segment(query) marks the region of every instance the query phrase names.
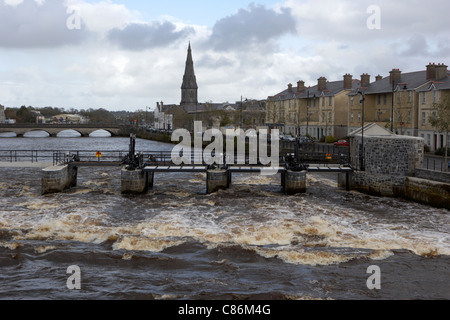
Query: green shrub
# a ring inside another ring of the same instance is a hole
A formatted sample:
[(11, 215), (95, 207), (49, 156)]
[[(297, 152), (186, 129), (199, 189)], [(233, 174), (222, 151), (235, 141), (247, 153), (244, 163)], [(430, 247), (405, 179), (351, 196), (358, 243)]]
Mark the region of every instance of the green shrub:
[[(445, 148), (438, 148), (440, 149), (436, 150), (435, 155), (442, 156), (444, 156), (445, 150)], [(450, 148), (448, 148), (447, 152), (447, 156), (448, 154), (450, 157)]]
[(332, 136), (328, 136), (325, 138), (325, 142), (328, 143), (334, 143), (338, 141), (339, 140)]

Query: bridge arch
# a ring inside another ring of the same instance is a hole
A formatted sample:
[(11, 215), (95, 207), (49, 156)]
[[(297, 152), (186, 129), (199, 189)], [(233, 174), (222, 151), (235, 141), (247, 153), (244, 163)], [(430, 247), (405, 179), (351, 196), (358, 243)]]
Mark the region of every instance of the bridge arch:
[(46, 137), (43, 135), (45, 134), (49, 137), (53, 136), (52, 135), (52, 133), (46, 130), (40, 129), (35, 129), (31, 130), (25, 131), (22, 133), (17, 133), (17, 137), (23, 136), (21, 137), (41, 137), (40, 134), (42, 134), (42, 137)]
[(12, 131), (10, 132), (0, 132), (0, 138), (10, 138), (17, 137), (17, 133), (16, 133)]
[[(89, 135), (89, 136), (94, 137), (113, 137), (115, 135), (112, 131), (105, 129), (99, 129), (92, 131)], [(108, 133), (109, 135), (109, 136), (107, 135)]]
[(59, 137), (63, 138), (64, 137), (68, 137), (72, 138), (81, 137), (83, 136), (83, 134), (77, 130), (73, 129), (65, 129), (67, 130), (63, 130), (59, 132), (58, 132), (56, 136)]

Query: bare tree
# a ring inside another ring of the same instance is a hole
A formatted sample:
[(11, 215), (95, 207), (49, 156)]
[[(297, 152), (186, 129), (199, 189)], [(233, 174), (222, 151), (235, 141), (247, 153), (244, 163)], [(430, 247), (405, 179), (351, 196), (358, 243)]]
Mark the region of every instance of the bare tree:
[(440, 103), (433, 103), (434, 111), (432, 116), (430, 119), (430, 123), (438, 132), (445, 133), (445, 140), (444, 157), (445, 161), (444, 166), (444, 171), (448, 171), (448, 137), (450, 130), (450, 97), (446, 96)]

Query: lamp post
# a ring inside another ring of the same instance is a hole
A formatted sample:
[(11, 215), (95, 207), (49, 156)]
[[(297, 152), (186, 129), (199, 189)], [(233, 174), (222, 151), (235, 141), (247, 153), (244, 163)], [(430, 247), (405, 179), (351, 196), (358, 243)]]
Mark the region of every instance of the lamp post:
[(395, 133), (394, 132), (394, 103), (395, 87), (395, 81), (393, 81), (392, 86), (392, 102), (391, 119), (391, 132)]
[(362, 144), (360, 152), (360, 169), (361, 171), (365, 171), (365, 154), (364, 139), (364, 135), (365, 115), (365, 92), (363, 91), (359, 91), (358, 89), (358, 93), (360, 97), (360, 103), (362, 103), (362, 115), (361, 119), (362, 123), (361, 125), (362, 131)]
[[(243, 104), (243, 98), (241, 95), (241, 120), (240, 122), (242, 123), (240, 125), (242, 130), (243, 127), (243, 107), (244, 109)], [(249, 101), (247, 100), (249, 99), (245, 99), (245, 102)]]
[(309, 110), (311, 102), (310, 97), (310, 93), (308, 89), (307, 96), (307, 112), (306, 116), (307, 124), (306, 134), (308, 135), (309, 133)]

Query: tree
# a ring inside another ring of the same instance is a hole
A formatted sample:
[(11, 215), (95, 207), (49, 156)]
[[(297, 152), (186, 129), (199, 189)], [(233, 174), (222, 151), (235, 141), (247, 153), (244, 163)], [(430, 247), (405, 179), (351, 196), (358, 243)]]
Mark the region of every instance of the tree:
[(445, 144), (444, 157), (445, 161), (444, 166), (444, 171), (447, 171), (448, 167), (448, 146), (449, 144), (448, 137), (450, 130), (450, 96), (446, 96), (446, 97), (442, 99), (440, 103), (434, 103), (433, 106), (434, 109), (432, 117), (430, 119), (430, 123), (438, 132), (445, 133)]
[(31, 111), (32, 108), (30, 107), (22, 106), (16, 113), (17, 122), (20, 123), (34, 123), (36, 118)]

